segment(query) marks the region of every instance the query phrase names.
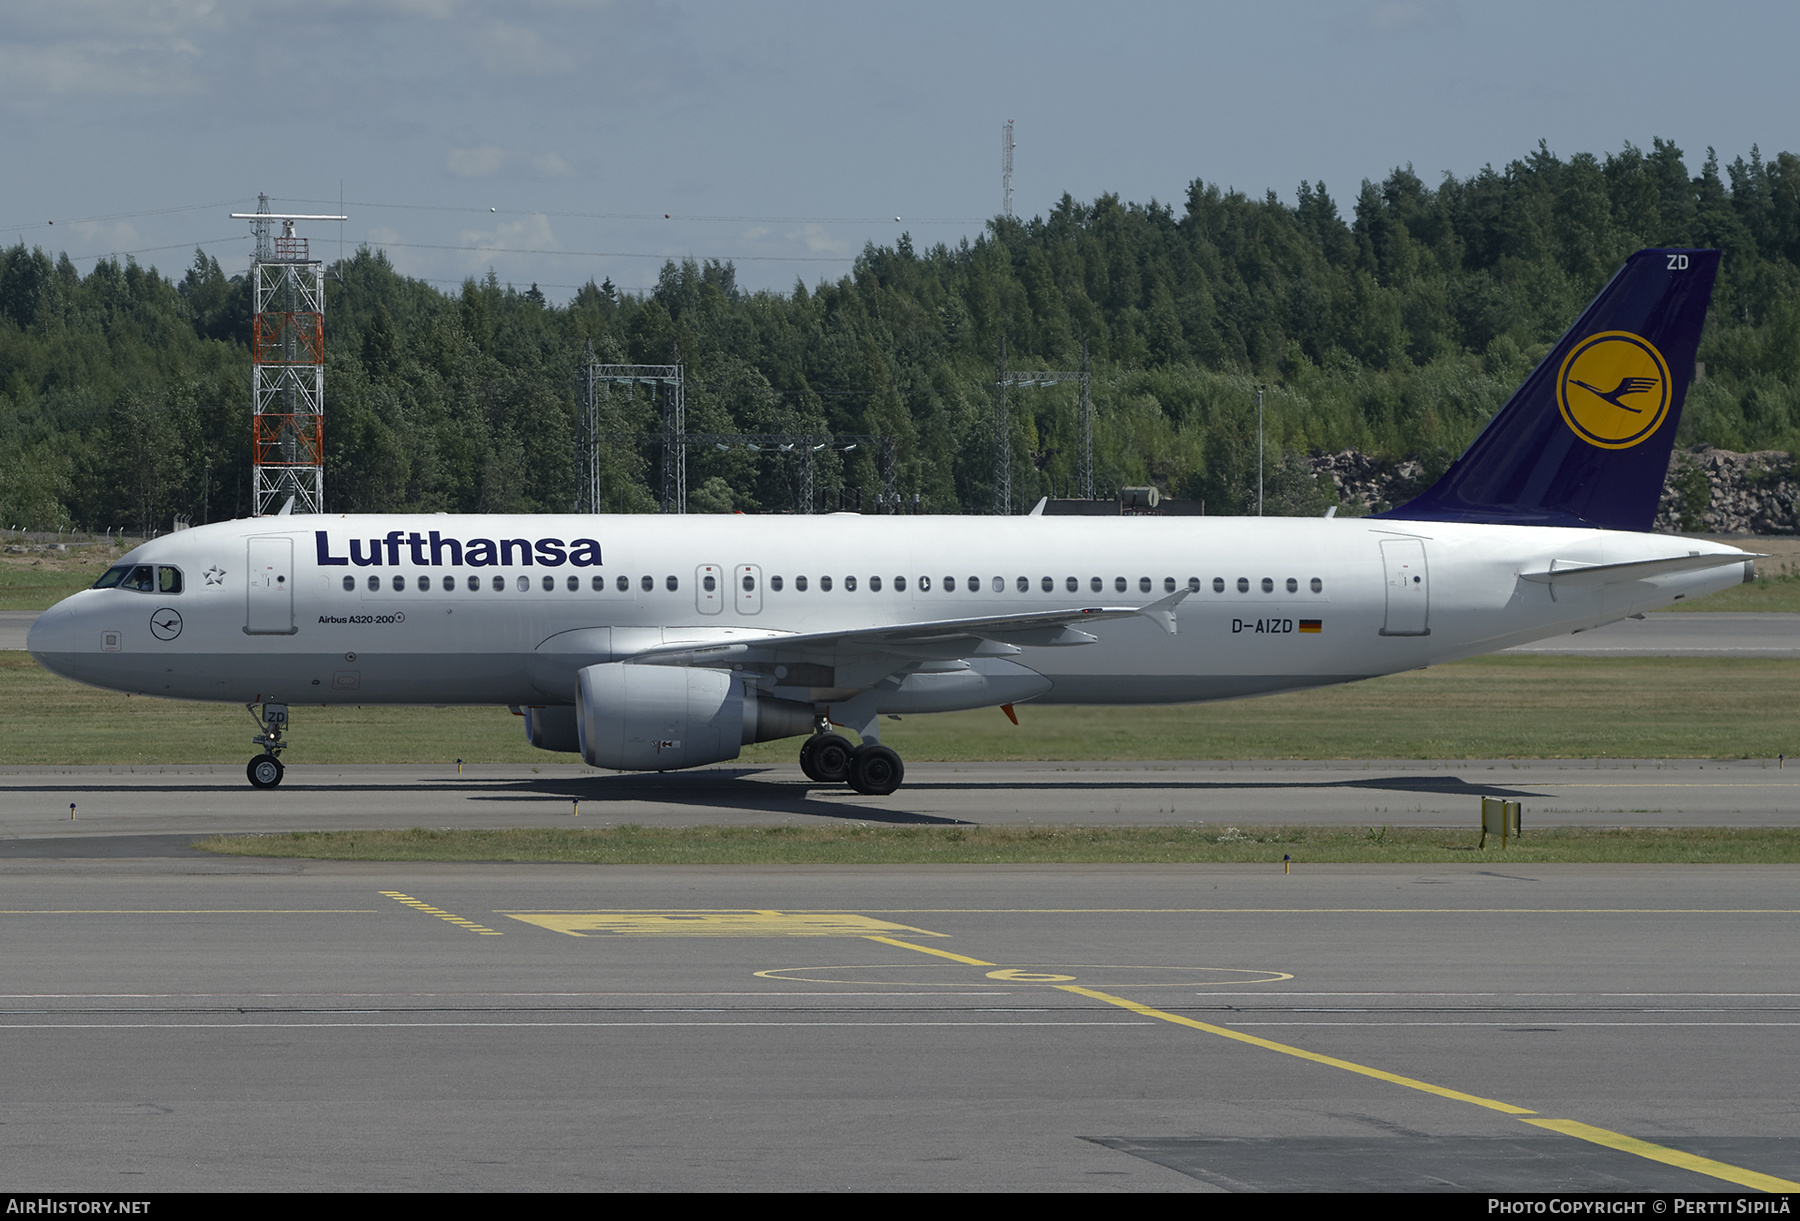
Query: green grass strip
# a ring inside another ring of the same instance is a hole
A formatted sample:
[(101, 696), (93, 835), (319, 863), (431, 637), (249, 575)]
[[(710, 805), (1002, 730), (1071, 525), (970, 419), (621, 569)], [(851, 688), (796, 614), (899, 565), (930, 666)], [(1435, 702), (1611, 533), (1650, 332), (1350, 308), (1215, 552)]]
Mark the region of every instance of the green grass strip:
[[(1223, 759), (1764, 758), (1800, 753), (1800, 659), (1496, 656), (1313, 691), (1198, 706), (1063, 707), (1020, 704), (1018, 727), (995, 708), (884, 721), (882, 737), (909, 761), (1125, 761)], [(41, 669), (26, 653), (0, 653), (0, 764), (151, 766), (200, 763), (241, 768), (253, 752), (254, 725), (241, 707), (120, 696), (67, 681)], [(578, 757), (537, 751), (523, 738), (522, 721), (501, 708), (313, 707), (293, 704), (289, 764), (504, 764), (574, 764)], [(787, 740), (744, 748), (743, 762), (794, 764), (799, 742)]]
[(589, 829), (447, 830), (376, 830), (212, 837), (195, 843), (201, 850), (234, 855), (343, 860), (687, 865), (1108, 864), (1228, 863), (1279, 866), (1286, 855), (1296, 864), (1589, 864), (1800, 864), (1800, 829), (1646, 829), (1562, 828), (1530, 833), (1503, 849), (1493, 840), (1481, 850), (1478, 830), (1375, 827), (1228, 827), (1203, 825), (1172, 827), (916, 827), (822, 826), (651, 828), (634, 825)]

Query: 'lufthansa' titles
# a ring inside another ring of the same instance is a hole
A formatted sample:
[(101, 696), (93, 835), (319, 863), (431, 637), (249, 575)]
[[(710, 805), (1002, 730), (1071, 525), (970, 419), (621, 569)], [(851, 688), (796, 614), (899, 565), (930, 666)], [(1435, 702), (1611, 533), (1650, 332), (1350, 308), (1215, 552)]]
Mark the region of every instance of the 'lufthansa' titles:
[(333, 554), (334, 546), (327, 531), (316, 531), (317, 563), (321, 566), (489, 567), (494, 566), (601, 567), (601, 545), (595, 540), (583, 537), (565, 542), (559, 538), (521, 539), (447, 538), (434, 529), (425, 534), (392, 530), (384, 538), (348, 539), (346, 554)]

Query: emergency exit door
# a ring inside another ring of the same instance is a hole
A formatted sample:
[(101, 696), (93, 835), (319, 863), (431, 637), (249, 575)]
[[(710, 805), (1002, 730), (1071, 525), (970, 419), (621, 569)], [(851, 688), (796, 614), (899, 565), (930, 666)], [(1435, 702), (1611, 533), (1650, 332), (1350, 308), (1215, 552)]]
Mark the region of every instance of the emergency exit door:
[(1381, 547), (1386, 589), (1386, 611), (1381, 636), (1429, 636), (1429, 581), (1423, 539), (1390, 539), (1381, 542)]

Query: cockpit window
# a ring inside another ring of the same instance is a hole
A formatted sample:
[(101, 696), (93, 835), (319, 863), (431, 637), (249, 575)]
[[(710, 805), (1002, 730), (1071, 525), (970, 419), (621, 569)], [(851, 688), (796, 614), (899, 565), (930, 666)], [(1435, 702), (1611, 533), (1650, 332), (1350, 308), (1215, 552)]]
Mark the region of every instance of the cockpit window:
[(158, 567), (147, 565), (118, 565), (106, 570), (91, 588), (97, 589), (118, 588), (148, 593), (179, 594), (183, 589), (183, 578), (180, 569), (167, 566)]

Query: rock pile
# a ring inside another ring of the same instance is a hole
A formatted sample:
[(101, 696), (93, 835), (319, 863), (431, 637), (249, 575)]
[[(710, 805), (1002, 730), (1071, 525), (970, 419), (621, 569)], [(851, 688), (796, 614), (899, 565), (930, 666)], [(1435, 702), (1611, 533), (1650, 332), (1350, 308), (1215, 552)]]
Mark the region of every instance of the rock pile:
[[(1654, 530), (1673, 533), (1762, 534), (1780, 535), (1800, 532), (1795, 510), (1800, 501), (1800, 481), (1792, 455), (1781, 451), (1736, 453), (1702, 445), (1675, 452), (1666, 478)], [(1344, 509), (1360, 513), (1377, 512), (1405, 502), (1429, 485), (1418, 460), (1395, 462), (1347, 449), (1336, 453), (1316, 453), (1307, 460), (1310, 471), (1323, 484), (1328, 481)]]

